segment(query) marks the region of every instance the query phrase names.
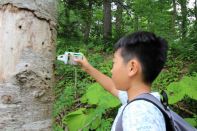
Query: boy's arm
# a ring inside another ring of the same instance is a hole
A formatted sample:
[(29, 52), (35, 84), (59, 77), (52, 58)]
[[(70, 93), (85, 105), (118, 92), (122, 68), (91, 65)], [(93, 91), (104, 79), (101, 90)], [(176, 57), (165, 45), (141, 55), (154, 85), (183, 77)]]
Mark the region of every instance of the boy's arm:
[(82, 69), (95, 79), (101, 86), (113, 95), (117, 97), (118, 97), (118, 91), (115, 87), (115, 85), (111, 78), (105, 75), (89, 64), (86, 58), (83, 55), (83, 60), (77, 59), (73, 60), (75, 61), (80, 64), (81, 64)]

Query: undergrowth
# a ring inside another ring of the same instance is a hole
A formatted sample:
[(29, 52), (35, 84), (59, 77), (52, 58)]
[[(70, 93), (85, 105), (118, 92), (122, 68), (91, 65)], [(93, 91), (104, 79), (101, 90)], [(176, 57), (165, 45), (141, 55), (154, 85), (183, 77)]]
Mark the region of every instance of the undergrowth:
[[(74, 66), (66, 65), (60, 61), (56, 61), (55, 66), (56, 64), (55, 76), (56, 74), (56, 85), (54, 89), (56, 100), (53, 107), (53, 117), (54, 121), (53, 128), (54, 131), (63, 131), (66, 127), (71, 131), (79, 131), (77, 130), (89, 131), (94, 130), (99, 131), (103, 131), (110, 130), (113, 121), (117, 112), (120, 102), (110, 94), (103, 89), (96, 81), (78, 67), (77, 66), (73, 67)], [(193, 69), (192, 65), (197, 63), (193, 62), (191, 64), (187, 64), (191, 62), (187, 59), (187, 61), (178, 55), (171, 53), (172, 49), (170, 49), (168, 55), (168, 60), (164, 68), (158, 77), (154, 82), (152, 86), (152, 91), (157, 91), (166, 90), (169, 96), (169, 102), (174, 110), (179, 113), (181, 112), (182, 117), (186, 118), (186, 120), (194, 126), (197, 126), (197, 118), (196, 114), (197, 110), (194, 108), (197, 103), (197, 99), (196, 95), (197, 93), (196, 86), (197, 88), (197, 74), (195, 73), (195, 69)], [(112, 60), (113, 54), (112, 49), (108, 49), (103, 45), (97, 43), (93, 43), (85, 44), (82, 42), (73, 41), (69, 40), (59, 39), (57, 49), (57, 55), (63, 54), (65, 51), (82, 52), (93, 66), (105, 74), (111, 76), (110, 72), (112, 65)], [(77, 73), (77, 82), (76, 84), (75, 77), (75, 70)]]

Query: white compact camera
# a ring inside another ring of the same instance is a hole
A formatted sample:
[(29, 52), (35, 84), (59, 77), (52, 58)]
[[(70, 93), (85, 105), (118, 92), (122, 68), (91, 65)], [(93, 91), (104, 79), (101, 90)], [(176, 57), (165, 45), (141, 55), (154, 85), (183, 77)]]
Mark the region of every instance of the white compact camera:
[(66, 52), (62, 55), (60, 55), (56, 58), (61, 61), (62, 61), (66, 64), (75, 65), (77, 65), (77, 62), (74, 61), (74, 59), (81, 59), (82, 61), (83, 57), (83, 54), (82, 53), (70, 52)]

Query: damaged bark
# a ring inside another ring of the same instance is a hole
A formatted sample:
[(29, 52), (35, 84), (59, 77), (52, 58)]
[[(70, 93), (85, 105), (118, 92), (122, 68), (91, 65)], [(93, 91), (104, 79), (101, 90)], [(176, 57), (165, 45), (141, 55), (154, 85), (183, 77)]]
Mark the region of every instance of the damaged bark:
[(47, 131), (51, 130), (52, 121), (51, 119), (52, 105), (54, 97), (53, 96), (52, 89), (54, 81), (54, 69), (55, 51), (56, 29), (56, 1), (54, 0), (6, 0), (1, 0), (0, 5), (0, 74), (0, 130), (9, 130), (22, 131), (26, 130), (31, 131), (45, 130)]

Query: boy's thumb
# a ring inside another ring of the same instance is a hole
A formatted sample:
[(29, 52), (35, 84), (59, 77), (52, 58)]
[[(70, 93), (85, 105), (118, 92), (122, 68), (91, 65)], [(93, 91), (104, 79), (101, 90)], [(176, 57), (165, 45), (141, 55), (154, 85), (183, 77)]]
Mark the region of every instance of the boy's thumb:
[(80, 59), (78, 59), (74, 58), (74, 61), (78, 63), (82, 63)]

